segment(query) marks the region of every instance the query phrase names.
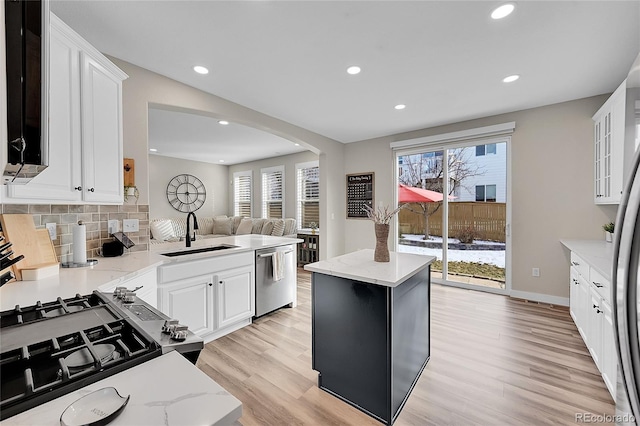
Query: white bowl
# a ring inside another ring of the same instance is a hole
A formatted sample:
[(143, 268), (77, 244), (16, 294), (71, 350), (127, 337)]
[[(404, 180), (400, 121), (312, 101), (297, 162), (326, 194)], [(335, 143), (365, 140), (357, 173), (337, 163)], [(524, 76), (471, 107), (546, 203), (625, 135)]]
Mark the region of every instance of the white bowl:
[(106, 425), (118, 416), (125, 407), (130, 399), (130, 394), (125, 398), (121, 396), (115, 388), (111, 387), (107, 387), (95, 391), (80, 398), (67, 407), (60, 417), (60, 424), (63, 426), (72, 426), (89, 425), (93, 426)]

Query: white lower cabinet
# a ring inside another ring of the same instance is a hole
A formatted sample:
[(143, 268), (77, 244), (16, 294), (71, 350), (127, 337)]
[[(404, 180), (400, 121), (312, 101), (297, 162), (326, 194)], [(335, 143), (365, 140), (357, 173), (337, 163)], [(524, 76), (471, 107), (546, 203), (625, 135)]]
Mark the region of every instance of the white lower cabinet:
[(255, 313), (255, 276), (254, 253), (252, 251), (222, 256), (174, 263), (158, 267), (158, 287), (159, 307), (162, 312), (188, 326), (190, 330), (209, 341), (229, 333), (251, 323), (251, 319)]
[(186, 324), (193, 333), (200, 335), (205, 335), (214, 331), (213, 305), (213, 283), (216, 277), (209, 274), (186, 279), (161, 287), (161, 311), (173, 318), (178, 319), (181, 324)]
[(570, 313), (613, 399), (615, 400), (617, 368), (618, 363), (614, 337), (611, 303), (611, 285), (602, 275), (576, 254), (571, 252), (570, 285)]
[(217, 311), (217, 321), (219, 327), (226, 327), (240, 320), (251, 318), (255, 313), (255, 288), (254, 269), (252, 265), (247, 267), (232, 269), (218, 274)]

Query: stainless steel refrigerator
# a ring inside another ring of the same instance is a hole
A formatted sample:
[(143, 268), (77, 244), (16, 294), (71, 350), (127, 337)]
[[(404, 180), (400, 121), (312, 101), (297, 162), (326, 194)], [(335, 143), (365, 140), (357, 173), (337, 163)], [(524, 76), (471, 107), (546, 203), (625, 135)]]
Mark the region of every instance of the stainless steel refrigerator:
[(640, 319), (638, 311), (640, 307), (640, 148), (640, 64), (640, 54), (633, 65), (627, 80), (625, 126), (625, 146), (635, 148), (633, 159), (626, 167), (624, 188), (617, 214), (614, 245), (613, 275), (614, 320), (619, 364), (616, 394), (616, 424), (640, 424)]

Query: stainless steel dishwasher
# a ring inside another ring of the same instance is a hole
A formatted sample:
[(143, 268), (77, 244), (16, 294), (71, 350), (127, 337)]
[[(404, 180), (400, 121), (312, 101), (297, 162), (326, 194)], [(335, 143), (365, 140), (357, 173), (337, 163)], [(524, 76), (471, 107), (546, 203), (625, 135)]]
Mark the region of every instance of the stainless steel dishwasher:
[[(258, 317), (277, 309), (286, 305), (295, 306), (297, 290), (296, 287), (297, 283), (295, 251), (295, 245), (287, 245), (257, 250), (256, 251), (256, 267), (255, 316)], [(273, 267), (273, 257), (276, 252), (283, 253), (284, 266), (281, 280), (274, 280)]]

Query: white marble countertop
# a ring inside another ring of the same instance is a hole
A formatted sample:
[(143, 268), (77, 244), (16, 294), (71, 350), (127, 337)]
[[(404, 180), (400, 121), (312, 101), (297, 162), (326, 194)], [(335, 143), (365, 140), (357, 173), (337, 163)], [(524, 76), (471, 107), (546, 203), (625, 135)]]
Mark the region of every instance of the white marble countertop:
[(304, 269), (310, 271), (379, 285), (391, 287), (395, 287), (432, 263), (436, 258), (432, 256), (404, 253), (390, 252), (390, 262), (374, 262), (374, 249), (364, 249), (329, 259), (305, 265)]
[(204, 239), (191, 242), (191, 247), (186, 247), (184, 241), (150, 245), (150, 251), (159, 254), (177, 251), (184, 251), (221, 245), (233, 245), (238, 247), (222, 250), (170, 257), (162, 256), (166, 261), (163, 263), (177, 262), (205, 257), (210, 257), (223, 256), (229, 254), (256, 250), (265, 248), (274, 247), (290, 244), (296, 244), (304, 240), (295, 238), (279, 237), (255, 234), (242, 235)]
[(39, 300), (43, 302), (55, 301), (57, 297), (68, 298), (79, 294), (83, 295), (88, 294), (104, 285), (122, 282), (147, 272), (165, 262), (165, 257), (149, 252), (133, 252), (116, 257), (98, 258), (98, 263), (93, 266), (77, 268), (60, 268), (59, 274), (35, 281), (16, 281), (6, 284), (0, 288), (0, 310), (13, 309), (16, 304), (27, 306), (33, 305)]
[(605, 278), (610, 281), (612, 276), (613, 258), (613, 244), (600, 240), (568, 240), (564, 239), (559, 241), (571, 251), (574, 252), (598, 272)]
[[(79, 294), (83, 295), (88, 294), (102, 286), (110, 286), (131, 279), (163, 264), (173, 263), (207, 257), (223, 256), (229, 254), (303, 242), (299, 239), (251, 234), (247, 235), (213, 238), (194, 241), (190, 248), (185, 247), (185, 242), (165, 243), (151, 246), (151, 251), (129, 253), (116, 257), (98, 257), (98, 263), (93, 266), (77, 268), (61, 268), (58, 275), (34, 281), (17, 281), (6, 284), (0, 288), (0, 311), (12, 309), (18, 304), (24, 306), (34, 305), (37, 301), (48, 302), (54, 300), (58, 297), (69, 298)], [(187, 250), (213, 246), (221, 244), (237, 245), (237, 248), (172, 257), (162, 256), (162, 253)]]
[(173, 351), (75, 391), (2, 421), (2, 425), (43, 425), (60, 426), (60, 415), (69, 405), (86, 394), (105, 387), (115, 387), (122, 397), (131, 396), (127, 405), (120, 415), (113, 420), (109, 425), (140, 425), (231, 425), (239, 419), (242, 413), (242, 403), (219, 385), (178, 353)]

